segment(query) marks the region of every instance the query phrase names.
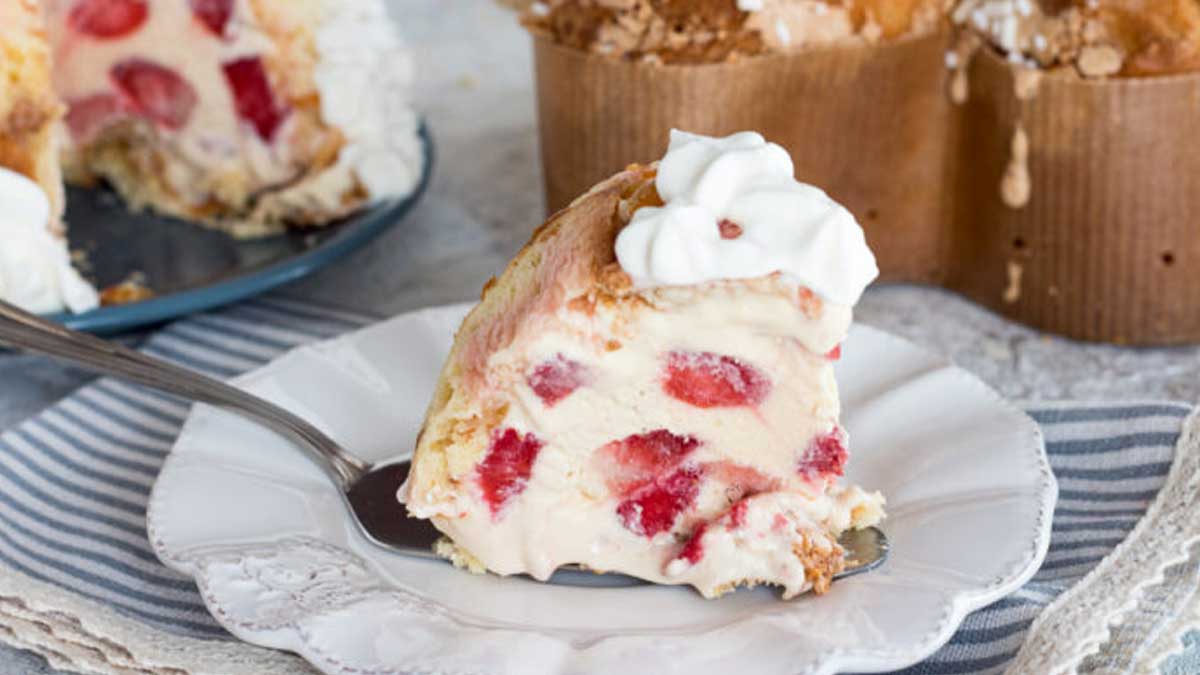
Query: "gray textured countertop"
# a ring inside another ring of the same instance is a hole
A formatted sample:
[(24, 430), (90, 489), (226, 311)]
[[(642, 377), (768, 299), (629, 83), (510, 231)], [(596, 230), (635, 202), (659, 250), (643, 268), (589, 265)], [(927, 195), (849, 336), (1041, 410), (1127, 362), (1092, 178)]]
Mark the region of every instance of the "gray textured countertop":
[[(417, 101), (433, 132), (437, 154), (436, 174), (427, 195), (406, 220), (371, 246), (331, 268), (285, 289), (288, 295), (385, 315), (431, 305), (475, 298), (485, 279), (498, 272), (541, 220), (542, 206), (529, 50), (526, 38), (507, 11), (482, 0), (430, 4), (422, 0), (391, 0), (407, 37), (419, 55)], [(1200, 398), (1200, 348), (1136, 349), (1084, 344), (1046, 336), (1011, 323), (948, 292), (918, 286), (892, 285), (869, 289), (857, 311), (858, 319), (905, 337), (933, 351), (946, 354), (1011, 398), (1027, 400), (1066, 399), (1172, 399), (1192, 401)], [(87, 374), (30, 357), (0, 353), (0, 430), (22, 420), (83, 383)], [(28, 656), (0, 649), (0, 672), (39, 673)], [(138, 335), (123, 338), (136, 343)]]

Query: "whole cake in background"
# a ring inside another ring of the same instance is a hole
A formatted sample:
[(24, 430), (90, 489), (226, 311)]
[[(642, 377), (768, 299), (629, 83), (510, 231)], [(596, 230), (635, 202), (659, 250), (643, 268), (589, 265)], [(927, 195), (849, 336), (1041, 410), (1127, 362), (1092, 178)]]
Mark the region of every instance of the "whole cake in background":
[[(50, 222), (16, 223), (9, 227), (51, 232), (57, 254), (39, 269), (56, 269), (65, 254), (61, 174), (76, 185), (111, 184), (132, 209), (149, 209), (249, 237), (276, 233), (288, 226), (321, 226), (351, 214), (372, 203), (406, 195), (414, 188), (424, 168), (418, 118), (409, 104), (412, 58), (402, 47), (383, 0), (43, 0), (3, 0), (0, 13), (0, 165), (37, 182), (49, 203)], [(65, 293), (65, 287), (79, 289), (78, 275), (68, 269), (54, 285), (28, 273), (31, 259), (48, 260), (51, 254), (18, 255), (16, 246), (6, 244), (0, 252), (0, 297), (40, 312), (88, 310), (96, 304), (95, 294)], [(0, 182), (10, 190), (22, 190), (10, 175)]]
[(411, 516), (430, 519), (447, 537), (439, 552), (475, 572), (526, 573), (543, 580), (564, 563), (633, 575), (658, 583), (691, 585), (710, 598), (744, 585), (777, 584), (787, 598), (809, 590), (823, 593), (844, 562), (839, 533), (876, 524), (882, 517), (883, 496), (840, 483), (849, 454), (833, 371), (851, 320), (851, 308), (878, 271), (855, 218), (816, 187), (795, 182), (788, 153), (749, 131), (718, 139), (672, 131), (670, 150), (656, 166), (632, 166), (598, 185), (541, 226), (500, 277), (486, 284), (480, 304), (464, 320), (445, 364), (417, 444), (411, 474), (400, 494)]
[(98, 296), (71, 265), (62, 220), (64, 196), (59, 165), (56, 127), (63, 109), (51, 89), (50, 53), (36, 0), (3, 0), (0, 4), (0, 297), (35, 312), (53, 312), (66, 307), (76, 312), (89, 310), (98, 304)]
[(354, 212), (368, 202), (408, 193), (419, 179), (422, 158), (417, 136), (418, 120), (407, 103), (412, 65), (380, 0), (44, 0), (53, 51), (55, 91), (67, 106), (65, 167), (69, 180), (86, 183), (98, 178), (111, 183), (134, 208), (149, 207), (160, 212), (225, 228), (237, 235), (257, 235), (278, 230), (283, 225), (319, 225)]

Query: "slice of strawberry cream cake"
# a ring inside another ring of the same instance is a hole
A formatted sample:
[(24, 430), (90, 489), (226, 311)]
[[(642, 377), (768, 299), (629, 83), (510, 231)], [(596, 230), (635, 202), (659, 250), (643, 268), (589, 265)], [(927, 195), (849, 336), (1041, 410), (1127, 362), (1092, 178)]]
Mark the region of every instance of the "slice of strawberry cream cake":
[(448, 538), (439, 545), (443, 554), (473, 570), (547, 578), (562, 564), (576, 563), (593, 570), (625, 573), (658, 583), (691, 585), (712, 598), (741, 585), (778, 584), (786, 599), (809, 590), (824, 592), (845, 561), (836, 537), (845, 530), (873, 525), (882, 518), (883, 496), (839, 483), (848, 455), (833, 370), (851, 321), (851, 309), (878, 269), (853, 216), (818, 189), (795, 181), (791, 159), (783, 149), (750, 132), (715, 139), (675, 131), (665, 156), (656, 166), (633, 166), (601, 183), (541, 226), (500, 277), (491, 281), (456, 335), (417, 444), (411, 474), (400, 495), (412, 516), (431, 520)]
[(417, 136), (418, 120), (407, 101), (412, 69), (410, 55), (401, 47), (383, 0), (43, 0), (53, 52), (55, 89), (67, 106), (65, 169), (71, 182), (109, 181), (133, 208), (148, 207), (170, 215), (211, 224), (247, 237), (272, 232), (284, 225), (318, 225), (353, 212), (369, 202), (407, 194), (418, 181), (423, 161)]

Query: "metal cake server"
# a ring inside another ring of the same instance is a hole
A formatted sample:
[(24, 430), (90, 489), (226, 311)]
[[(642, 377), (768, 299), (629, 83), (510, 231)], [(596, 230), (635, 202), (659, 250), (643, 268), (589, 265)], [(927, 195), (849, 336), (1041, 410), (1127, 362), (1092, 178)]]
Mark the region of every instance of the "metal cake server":
[[(206, 376), (88, 334), (76, 332), (0, 301), (0, 343), (28, 352), (37, 353), (64, 360), (94, 372), (117, 377), (196, 401), (217, 406), (258, 422), (292, 440), (323, 468), (337, 487), (362, 534), (374, 544), (393, 553), (440, 560), (432, 548), (441, 535), (428, 521), (406, 517), (397, 501), (397, 491), (409, 472), (408, 460), (374, 465), (352, 454), (307, 421), (259, 397)], [(886, 560), (889, 550), (888, 540), (880, 529), (869, 528), (844, 534), (839, 541), (846, 550), (846, 568), (834, 578), (843, 578), (875, 569)], [(645, 583), (620, 574), (596, 574), (568, 565), (553, 576), (551, 583), (594, 586), (622, 586)]]

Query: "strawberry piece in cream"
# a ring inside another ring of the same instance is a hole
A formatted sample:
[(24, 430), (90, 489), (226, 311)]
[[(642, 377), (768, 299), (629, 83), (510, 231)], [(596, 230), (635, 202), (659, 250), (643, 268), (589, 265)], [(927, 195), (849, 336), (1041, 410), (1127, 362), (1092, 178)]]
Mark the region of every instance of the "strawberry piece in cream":
[(700, 408), (735, 406), (756, 406), (770, 393), (771, 384), (769, 378), (757, 368), (734, 357), (707, 352), (673, 351), (667, 355), (663, 387), (668, 394), (675, 398)]
[(222, 68), (233, 94), (235, 106), (239, 116), (253, 125), (260, 138), (267, 143), (272, 141), (278, 128), (282, 123), (286, 113), (278, 104), (273, 93), (260, 57), (250, 57), (237, 60), (224, 64)]
[(140, 59), (130, 59), (115, 64), (111, 71), (111, 77), (124, 103), (133, 113), (147, 118), (169, 129), (177, 130), (185, 126), (198, 102), (197, 94), (190, 84), (175, 71), (156, 63)]
[(632, 435), (601, 447), (596, 454), (600, 468), (608, 474), (607, 484), (617, 493), (626, 494), (672, 470), (686, 459), (701, 444), (693, 437), (673, 434), (665, 429), (659, 429), (650, 432)]
[(616, 511), (625, 527), (631, 531), (646, 537), (651, 537), (671, 530), (681, 514), (693, 505), (698, 494), (702, 471), (696, 466), (685, 466), (642, 487), (617, 505)]
[(81, 34), (94, 38), (105, 39), (119, 38), (136, 30), (145, 22), (148, 12), (147, 0), (81, 0), (71, 10), (69, 16), (70, 26)]
[(548, 408), (552, 406), (568, 396), (588, 380), (588, 371), (584, 365), (557, 353), (553, 358), (547, 360), (537, 365), (527, 377), (527, 383)]
[(800, 458), (798, 470), (801, 475), (811, 479), (819, 479), (843, 475), (848, 456), (845, 433), (838, 427), (831, 431), (811, 439), (807, 448)]
[(234, 7), (234, 0), (188, 0), (195, 18), (202, 23), (216, 36), (224, 36), (226, 27), (233, 13)]
[(494, 433), (488, 454), (480, 464), (478, 470), (480, 487), (493, 515), (498, 516), (506, 504), (521, 493), (525, 489), (532, 471), (532, 467), (543, 444), (531, 434), (524, 435), (513, 429), (504, 429)]

